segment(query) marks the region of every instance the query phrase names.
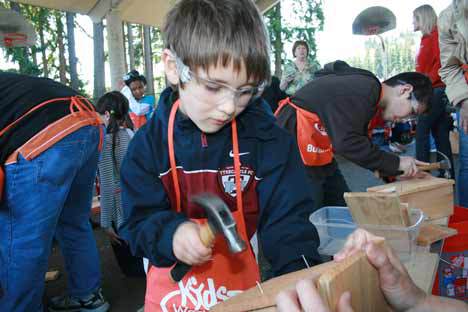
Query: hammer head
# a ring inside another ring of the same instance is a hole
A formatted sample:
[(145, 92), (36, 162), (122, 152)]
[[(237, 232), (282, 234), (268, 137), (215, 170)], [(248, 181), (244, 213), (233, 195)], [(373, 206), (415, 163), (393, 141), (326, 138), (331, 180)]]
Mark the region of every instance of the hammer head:
[(209, 193), (205, 193), (193, 197), (192, 201), (204, 208), (207, 216), (209, 226), (213, 231), (215, 233), (222, 233), (227, 242), (229, 248), (232, 253), (237, 253), (245, 250), (246, 244), (240, 237), (237, 231), (236, 223), (232, 216), (231, 212), (223, 200), (222, 200), (217, 196)]

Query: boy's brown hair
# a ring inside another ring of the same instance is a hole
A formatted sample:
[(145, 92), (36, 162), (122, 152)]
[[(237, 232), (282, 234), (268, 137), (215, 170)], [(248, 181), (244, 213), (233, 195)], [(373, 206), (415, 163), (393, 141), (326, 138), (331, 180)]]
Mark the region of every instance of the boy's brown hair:
[(172, 51), (192, 70), (197, 71), (200, 67), (207, 72), (210, 66), (221, 64), (226, 67), (232, 62), (235, 71), (240, 72), (243, 64), (246, 68), (247, 80), (252, 79), (258, 83), (270, 81), (269, 42), (267, 32), (260, 13), (252, 0), (180, 0), (168, 13), (163, 31), (164, 35), (165, 46)]

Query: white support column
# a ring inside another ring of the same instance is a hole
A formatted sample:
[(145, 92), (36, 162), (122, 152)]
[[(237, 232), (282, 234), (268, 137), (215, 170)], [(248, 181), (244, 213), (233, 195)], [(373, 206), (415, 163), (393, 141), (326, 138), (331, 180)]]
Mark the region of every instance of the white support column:
[(112, 90), (118, 90), (118, 83), (122, 78), (125, 73), (125, 53), (122, 29), (122, 21), (119, 15), (117, 10), (113, 9), (106, 15), (107, 25), (107, 34), (108, 50), (110, 69), (111, 86)]

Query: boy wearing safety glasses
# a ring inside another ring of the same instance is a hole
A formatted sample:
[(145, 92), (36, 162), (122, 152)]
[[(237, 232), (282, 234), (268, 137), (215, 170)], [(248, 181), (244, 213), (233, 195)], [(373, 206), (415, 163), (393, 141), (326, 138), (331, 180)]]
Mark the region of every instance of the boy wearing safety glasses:
[[(221, 236), (212, 246), (205, 247), (200, 239), (198, 222), (206, 217), (203, 209), (190, 201), (194, 195), (207, 192), (217, 195), (228, 205), (236, 222), (240, 237), (247, 243), (257, 231), (259, 244), (275, 275), (291, 272), (319, 262), (317, 232), (308, 219), (314, 205), (309, 194), (308, 182), (293, 138), (275, 124), (275, 120), (267, 104), (258, 97), (270, 78), (270, 69), (268, 37), (258, 9), (252, 0), (182, 0), (169, 12), (164, 30), (166, 48), (162, 55), (166, 76), (172, 87), (162, 93), (157, 110), (150, 121), (134, 136), (121, 169), (122, 201), (127, 220), (123, 226), (122, 233), (135, 254), (149, 259), (151, 265), (148, 272), (145, 311), (192, 311), (207, 310), (214, 305), (256, 285), (260, 280), (258, 267), (249, 244), (247, 250), (238, 254), (230, 254)], [(179, 262), (191, 265), (192, 269), (177, 284), (170, 279), (170, 268)]]
[(381, 177), (401, 175), (412, 178), (418, 174), (417, 164), (426, 164), (408, 156), (400, 156), (382, 150), (371, 142), (370, 135), (374, 127), (385, 122), (402, 121), (409, 117), (424, 113), (429, 109), (429, 99), (432, 93), (432, 84), (427, 76), (414, 72), (401, 73), (386, 80), (382, 83), (369, 71), (351, 67), (343, 61), (337, 61), (326, 65), (322, 70), (315, 73), (315, 79), (307, 84), (292, 96), (281, 103), (275, 114), (278, 118), (278, 123), (296, 135), (301, 157), (306, 167), (308, 176), (314, 185), (314, 202), (317, 208), (325, 206), (346, 206), (343, 194), (350, 191), (333, 156), (337, 154), (367, 169), (378, 172)]

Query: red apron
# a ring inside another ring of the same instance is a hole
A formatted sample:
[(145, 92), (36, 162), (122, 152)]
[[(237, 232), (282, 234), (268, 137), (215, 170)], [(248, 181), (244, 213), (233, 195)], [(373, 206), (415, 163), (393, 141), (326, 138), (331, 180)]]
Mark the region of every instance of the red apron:
[[(151, 266), (147, 275), (147, 287), (145, 299), (145, 312), (164, 311), (206, 311), (216, 304), (256, 285), (260, 278), (258, 267), (249, 243), (247, 248), (244, 252), (237, 254), (231, 254), (223, 238), (218, 236), (215, 242), (213, 250), (213, 260), (199, 266), (194, 266), (180, 282), (174, 283), (170, 277), (171, 268), (162, 268)], [(180, 191), (174, 153), (173, 134), (174, 120), (179, 104), (179, 100), (173, 104), (169, 120), (168, 141), (171, 170), (174, 186), (176, 211), (181, 212), (181, 194), (189, 195), (186, 190)], [(239, 233), (242, 239), (249, 241), (245, 224), (242, 201), (242, 192), (236, 192), (237, 210), (232, 213), (237, 224)], [(240, 178), (240, 165), (236, 123), (235, 118), (232, 122), (232, 132), (236, 189), (241, 191)], [(206, 222), (206, 219), (191, 219), (197, 223)]]
[(287, 98), (280, 102), (278, 108), (275, 113), (276, 117), (285, 105), (289, 105), (296, 110), (297, 128), (296, 126), (297, 137), (297, 141), (301, 157), (305, 165), (310, 166), (322, 166), (331, 163), (333, 159), (333, 150), (331, 141), (317, 114), (305, 110), (292, 103), (289, 98)]
[(129, 115), (133, 123), (134, 129), (136, 130), (138, 129), (147, 123), (147, 120), (146, 115), (136, 115), (135, 113), (131, 112), (130, 111)]

